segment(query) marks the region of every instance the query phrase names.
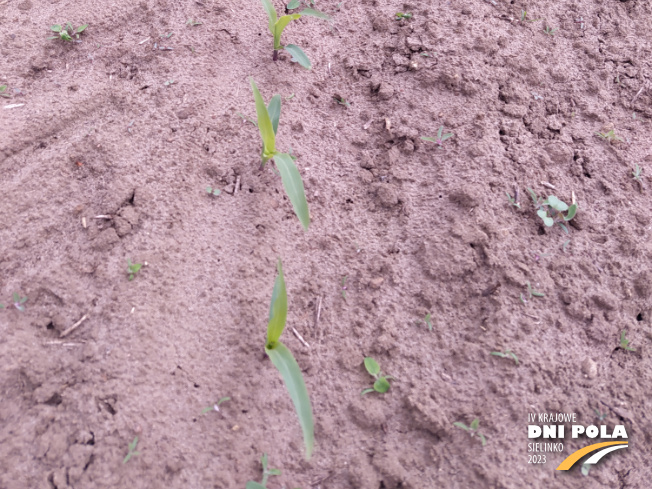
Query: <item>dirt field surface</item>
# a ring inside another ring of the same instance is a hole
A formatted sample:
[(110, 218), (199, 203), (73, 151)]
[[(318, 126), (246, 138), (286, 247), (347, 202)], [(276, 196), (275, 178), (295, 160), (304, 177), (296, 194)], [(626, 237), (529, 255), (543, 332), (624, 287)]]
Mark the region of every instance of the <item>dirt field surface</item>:
[[(303, 17), (284, 30), (283, 42), (301, 45), (314, 64), (304, 70), (284, 51), (274, 63), (266, 13), (258, 0), (0, 0), (0, 85), (7, 85), (0, 102), (0, 375), (0, 488), (243, 488), (248, 480), (261, 481), (261, 453), (283, 474), (269, 479), (268, 488), (647, 488), (652, 475), (651, 236), (652, 5), (646, 0), (434, 0), (423, 2), (317, 0), (332, 21)], [(630, 443), (582, 474), (579, 464), (568, 472), (554, 470), (567, 455), (596, 439), (565, 437), (561, 453), (547, 453), (546, 464), (529, 464), (528, 413), (576, 413), (580, 424), (625, 425)], [(315, 413), (315, 453), (305, 461), (301, 431), (285, 385), (264, 352), (268, 310), (278, 257), (283, 259), (289, 299), (288, 326), (283, 337), (302, 369)], [(278, 92), (283, 99), (277, 146), (293, 154), (303, 178), (312, 221), (304, 233), (272, 164), (260, 169), (261, 148), (249, 78), (253, 75), (266, 101)], [(526, 189), (578, 205), (577, 215), (563, 227), (546, 227)], [(369, 355), (394, 379), (388, 393), (359, 394), (374, 381), (362, 364)], [(77, 43), (49, 39), (51, 24), (89, 24)], [(487, 445), (452, 423), (470, 424), (477, 417)], [(441, 145), (420, 138), (436, 136), (439, 128), (454, 134)], [(144, 265), (129, 281), (126, 260)], [(135, 436), (139, 453), (122, 463)], [(228, 395), (219, 412), (202, 410)], [(396, 20), (396, 12), (412, 13), (412, 18)], [(623, 329), (630, 349), (620, 347)]]

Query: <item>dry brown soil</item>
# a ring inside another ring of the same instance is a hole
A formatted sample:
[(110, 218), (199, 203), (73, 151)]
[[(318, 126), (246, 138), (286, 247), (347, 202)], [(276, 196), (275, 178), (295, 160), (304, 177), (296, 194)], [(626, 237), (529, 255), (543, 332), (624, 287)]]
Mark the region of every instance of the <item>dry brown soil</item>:
[[(319, 1), (317, 7), (333, 15), (333, 23), (306, 17), (286, 28), (283, 41), (301, 45), (313, 61), (313, 71), (304, 70), (284, 54), (274, 63), (265, 13), (257, 0), (0, 0), (0, 81), (13, 97), (0, 100), (0, 299), (7, 307), (0, 312), (0, 488), (243, 488), (247, 480), (259, 480), (262, 451), (283, 474), (270, 480), (269, 488), (647, 488), (652, 474), (651, 235), (652, 5), (646, 0), (437, 0), (407, 3), (365, 0)], [(527, 464), (527, 413), (575, 411), (583, 424), (599, 423), (596, 408), (608, 426), (626, 425), (631, 446), (604, 459), (588, 473), (554, 471), (558, 463), (587, 440), (566, 440), (563, 454), (549, 454), (546, 465)], [(284, 260), (290, 309), (285, 341), (296, 355), (310, 391), (316, 420), (316, 451), (310, 462), (303, 460), (301, 432), (284, 385), (263, 350), (269, 300), (278, 257)], [(259, 169), (260, 142), (256, 127), (242, 118), (256, 114), (247, 77), (254, 76), (266, 100), (278, 92), (284, 100), (278, 147), (293, 151), (305, 182), (312, 218), (310, 230), (303, 233), (273, 168)], [(570, 202), (574, 192), (580, 209), (567, 237), (560, 227), (544, 228), (525, 188)], [(359, 396), (371, 380), (361, 362), (369, 354), (396, 380), (387, 394)], [(47, 40), (50, 24), (89, 24), (80, 44)], [(477, 419), (488, 445), (452, 425)], [(440, 148), (419, 138), (435, 135), (441, 124), (455, 135)], [(127, 260), (148, 264), (129, 282)], [(14, 291), (28, 298), (23, 313), (10, 304)], [(219, 412), (200, 413), (222, 396), (231, 396)], [(516, 352), (520, 364), (488, 354), (496, 350)], [(136, 435), (140, 455), (121, 463)], [(617, 348), (623, 328), (636, 352)], [(609, 142), (595, 135), (613, 129), (622, 140)], [(89, 318), (63, 339), (60, 334), (85, 315)], [(519, 188), (520, 211), (506, 201)], [(546, 297), (527, 297), (527, 281)], [(397, 11), (414, 13), (411, 20), (393, 20)], [(291, 333), (292, 326), (305, 337), (309, 350)], [(224, 190), (219, 197), (206, 194), (208, 185)], [(631, 176), (636, 164), (642, 169), (641, 184)], [(349, 108), (333, 101), (336, 94), (350, 102)], [(422, 321), (431, 312), (433, 331)]]

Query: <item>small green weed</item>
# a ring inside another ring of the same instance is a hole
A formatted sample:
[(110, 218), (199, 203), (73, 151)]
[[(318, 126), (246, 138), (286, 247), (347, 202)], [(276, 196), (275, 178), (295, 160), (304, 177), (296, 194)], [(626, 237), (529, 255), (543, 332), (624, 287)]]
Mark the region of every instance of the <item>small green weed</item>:
[(373, 385), (373, 388), (368, 388), (362, 391), (361, 396), (371, 392), (385, 393), (389, 390), (390, 386), (389, 380), (392, 379), (393, 381), (393, 377), (389, 376), (383, 376), (381, 372), (380, 368), (378, 364), (374, 359), (370, 357), (366, 357), (364, 360), (364, 364), (367, 371), (372, 376), (376, 379)]
[(596, 132), (595, 135), (596, 135), (602, 139), (606, 140), (611, 143), (624, 142), (624, 139), (616, 135), (614, 129), (611, 129), (611, 130), (605, 133), (600, 132)]
[(198, 21), (191, 18), (187, 20), (186, 25), (188, 25), (192, 27), (200, 25), (202, 25), (202, 23)]
[(486, 438), (483, 434), (478, 431), (479, 425), (479, 418), (476, 418), (471, 422), (470, 427), (461, 422), (457, 422), (453, 423), (454, 426), (462, 429), (468, 432), (472, 438), (477, 435), (481, 439), (482, 446), (486, 446)]
[(555, 195), (550, 195), (547, 200), (541, 200), (533, 190), (529, 188), (528, 189), (537, 211), (537, 215), (542, 219), (545, 226), (552, 227), (556, 223), (568, 234), (569, 232), (566, 223), (574, 218), (577, 212), (578, 208), (577, 204), (569, 205), (559, 199)]
[(429, 331), (432, 331), (433, 327), (431, 319), (431, 313), (427, 313), (424, 319), (425, 322), (429, 329)]
[(337, 94), (335, 94), (334, 96), (333, 94), (333, 99), (340, 105), (342, 105), (346, 107), (347, 109), (351, 107), (351, 103), (344, 99), (344, 98)]
[(395, 19), (397, 20), (410, 19), (414, 16), (413, 15), (412, 13), (407, 13), (399, 12), (395, 14)]
[(603, 421), (608, 415), (608, 413), (607, 412), (603, 413), (601, 413), (599, 409), (595, 408), (594, 409), (595, 414), (596, 412), (596, 416), (597, 416), (599, 421)]
[(528, 15), (527, 11), (523, 10), (522, 12), (521, 19), (519, 19), (523, 22), (536, 22), (542, 19), (528, 19)]
[(638, 164), (636, 164), (634, 169), (632, 172), (633, 179), (638, 182), (642, 187), (643, 184), (641, 177), (642, 171), (642, 170)]
[(316, 17), (321, 19), (330, 20), (328, 15), (315, 9), (307, 8), (298, 13), (286, 15), (278, 18), (275, 8), (270, 0), (261, 0), (263, 6), (268, 16), (269, 22), (268, 27), (274, 39), (274, 45), (273, 60), (277, 62), (278, 56), (278, 51), (284, 49), (292, 55), (292, 60), (299, 63), (303, 67), (307, 69), (311, 69), (311, 64), (309, 59), (302, 49), (295, 45), (291, 44), (283, 46), (280, 41), (282, 33), (285, 28), (291, 21), (296, 20), (304, 16), (309, 16)]
[(8, 86), (6, 84), (0, 86), (0, 97), (9, 98), (11, 97), (10, 93), (8, 93), (7, 88), (8, 90)]
[(262, 482), (260, 483), (252, 481), (247, 482), (246, 489), (266, 489), (266, 487), (269, 476), (280, 476), (282, 472), (278, 469), (268, 469), (268, 463), (267, 454), (263, 452), (263, 455), (261, 459), (261, 463), (263, 468), (263, 473)]
[(544, 31), (547, 35), (552, 36), (554, 36), (559, 29), (554, 29), (548, 26), (547, 25), (544, 29)]
[(342, 277), (341, 288), (342, 297), (346, 300), (346, 292), (347, 288), (346, 284), (347, 276)]
[(204, 414), (208, 412), (213, 411), (219, 412), (220, 411), (219, 406), (223, 403), (231, 400), (231, 398), (229, 397), (222, 397), (212, 406), (207, 407), (202, 410), (202, 414)]
[(516, 208), (521, 210), (521, 205), (518, 201), (518, 191), (516, 191), (514, 197), (512, 197), (510, 193), (506, 192), (507, 197), (510, 204)]
[(513, 359), (516, 365), (519, 365), (518, 357), (512, 351), (508, 350), (507, 349), (504, 353), (499, 351), (494, 351), (490, 353), (490, 355), (497, 356), (503, 358), (509, 358)]
[(453, 136), (455, 134), (451, 133), (443, 134), (443, 132), (444, 126), (440, 126), (438, 130), (437, 136), (436, 138), (424, 136), (421, 137), (421, 139), (427, 141), (436, 143), (439, 147), (443, 147), (443, 143), (449, 138)]
[(174, 84), (175, 82), (175, 80), (171, 79), (172, 80), (168, 80), (163, 84), (166, 86), (170, 86)]
[(206, 191), (209, 195), (214, 196), (218, 196), (221, 194), (221, 190), (208, 186), (206, 189)]
[(123, 460), (123, 464), (126, 464), (132, 457), (140, 455), (140, 452), (136, 451), (136, 448), (139, 440), (137, 435), (132, 442), (128, 445), (128, 452), (124, 459)]
[(276, 151), (275, 143), (281, 112), (281, 96), (277, 94), (273, 96), (268, 106), (266, 105), (252, 77), (250, 79), (251, 87), (254, 95), (259, 129), (263, 145), (261, 159), (261, 168), (269, 159), (273, 159), (280, 174), (283, 185), (295, 212), (305, 231), (307, 231), (310, 223), (310, 216), (303, 181), (291, 154)]
[(14, 292), (12, 296), (13, 302), (14, 307), (20, 311), (24, 313), (25, 309), (24, 303), (29, 299), (26, 297), (21, 297), (19, 293)]
[(79, 40), (80, 34), (88, 27), (88, 23), (75, 28), (74, 29), (72, 23), (68, 22), (65, 24), (59, 25), (61, 24), (54, 25), (50, 27), (51, 31), (52, 31), (58, 34), (58, 36), (49, 37), (48, 40), (59, 39), (65, 41), (70, 41)]
[(585, 463), (581, 465), (581, 474), (584, 476), (588, 476), (590, 471), (591, 465)]
[(636, 351), (635, 349), (629, 346), (630, 340), (626, 338), (626, 331), (625, 329), (621, 331), (620, 340), (620, 348), (621, 348), (628, 351)]
[(520, 299), (523, 304), (527, 304), (528, 300), (533, 298), (534, 297), (545, 297), (545, 294), (534, 289), (532, 287), (529, 281), (526, 283), (528, 291), (527, 294), (527, 299), (526, 299), (521, 292), (520, 297)]
[(128, 259), (128, 267), (127, 272), (129, 281), (132, 281), (137, 273), (139, 272), (143, 265), (139, 263), (132, 263), (130, 259)]

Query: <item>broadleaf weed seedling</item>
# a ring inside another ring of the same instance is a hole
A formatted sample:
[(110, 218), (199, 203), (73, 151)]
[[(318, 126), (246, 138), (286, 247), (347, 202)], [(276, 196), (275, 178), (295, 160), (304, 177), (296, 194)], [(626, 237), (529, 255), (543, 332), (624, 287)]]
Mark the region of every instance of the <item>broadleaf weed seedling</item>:
[(220, 412), (220, 410), (219, 406), (223, 403), (231, 400), (231, 398), (229, 397), (222, 397), (212, 406), (207, 407), (202, 410), (202, 414), (212, 411)]
[(364, 360), (364, 364), (367, 372), (375, 378), (375, 381), (372, 388), (365, 389), (361, 392), (361, 396), (371, 392), (386, 393), (390, 387), (389, 379), (393, 380), (394, 378), (390, 376), (383, 376), (378, 364), (372, 357), (366, 357)]
[(555, 195), (550, 195), (547, 200), (541, 200), (533, 190), (528, 188), (530, 194), (537, 210), (537, 215), (542, 219), (545, 226), (552, 227), (556, 223), (568, 234), (569, 232), (566, 223), (573, 219), (577, 212), (578, 208), (577, 204), (569, 205), (559, 199)]
[(484, 435), (478, 431), (479, 425), (479, 418), (476, 418), (471, 422), (470, 427), (461, 422), (457, 422), (453, 423), (454, 426), (462, 429), (466, 431), (473, 437), (477, 435), (480, 439), (483, 447), (487, 443), (485, 435)]
[(19, 293), (15, 292), (14, 292), (12, 296), (13, 302), (14, 307), (18, 310), (24, 313), (25, 309), (24, 303), (29, 299), (25, 296), (26, 297), (21, 297)]
[(140, 455), (140, 452), (136, 451), (136, 448), (139, 440), (137, 435), (132, 442), (128, 444), (128, 452), (124, 459), (123, 460), (123, 464), (126, 464), (132, 457)]
[(73, 27), (72, 23), (68, 22), (61, 25), (59, 24), (51, 26), (50, 30), (58, 34), (58, 36), (49, 37), (48, 40), (59, 39), (63, 41), (71, 41), (78, 40), (75, 42), (81, 42), (79, 40), (80, 34), (88, 27), (88, 23), (75, 28)]
[(614, 129), (611, 129), (611, 130), (605, 133), (600, 132), (596, 132), (595, 135), (613, 144), (613, 143), (624, 142), (624, 139), (616, 135)]
[(278, 51), (284, 49), (292, 55), (293, 60), (297, 62), (303, 67), (307, 69), (311, 69), (311, 64), (309, 59), (300, 47), (292, 44), (284, 45), (281, 44), (281, 36), (283, 31), (291, 21), (296, 20), (304, 16), (310, 16), (330, 20), (328, 15), (315, 9), (307, 8), (298, 13), (285, 15), (278, 18), (275, 8), (270, 0), (261, 0), (263, 7), (268, 15), (269, 23), (268, 27), (274, 39), (274, 45), (273, 60), (277, 62), (278, 56)]
[(263, 452), (263, 455), (261, 459), (261, 463), (263, 468), (263, 473), (262, 482), (258, 483), (254, 481), (249, 481), (246, 485), (246, 489), (266, 489), (266, 487), (269, 476), (280, 476), (282, 472), (278, 469), (268, 469), (268, 461), (267, 454)]
[(206, 191), (209, 195), (214, 196), (218, 196), (221, 194), (221, 190), (208, 186), (206, 189)]
[(627, 330), (623, 329), (620, 336), (620, 348), (627, 351), (636, 351), (635, 349), (629, 346), (630, 340), (626, 338), (626, 331)]
[(518, 357), (512, 351), (508, 350), (507, 349), (504, 353), (499, 351), (494, 351), (490, 353), (490, 355), (497, 356), (501, 358), (509, 358), (513, 359), (516, 365), (519, 365)]
[(128, 259), (128, 267), (127, 272), (129, 281), (132, 281), (137, 273), (139, 272), (143, 265), (139, 263), (132, 263), (130, 259)]
[(309, 395), (299, 366), (291, 352), (284, 344), (279, 341), (286, 324), (288, 306), (287, 301), (287, 294), (281, 261), (279, 259), (277, 266), (278, 273), (275, 280), (270, 306), (269, 317), (265, 347), (265, 351), (274, 365), (278, 370), (285, 383), (296, 410), (303, 433), (306, 455), (306, 459), (310, 459), (314, 445), (314, 423)]
[(11, 97), (10, 93), (7, 92), (8, 87), (6, 84), (0, 86), (0, 97), (9, 98)]
[(303, 181), (291, 154), (278, 152), (275, 145), (277, 131), (281, 113), (281, 95), (274, 95), (267, 106), (266, 105), (252, 77), (250, 79), (251, 87), (254, 94), (259, 130), (263, 144), (261, 159), (261, 168), (269, 159), (273, 159), (280, 174), (283, 185), (293, 207), (294, 211), (305, 230), (309, 229), (310, 217)]
[(453, 133), (449, 133), (443, 134), (444, 126), (440, 126), (438, 130), (437, 136), (436, 138), (424, 136), (421, 137), (421, 139), (427, 141), (437, 143), (440, 148), (443, 147), (443, 144), (446, 140), (454, 135)]

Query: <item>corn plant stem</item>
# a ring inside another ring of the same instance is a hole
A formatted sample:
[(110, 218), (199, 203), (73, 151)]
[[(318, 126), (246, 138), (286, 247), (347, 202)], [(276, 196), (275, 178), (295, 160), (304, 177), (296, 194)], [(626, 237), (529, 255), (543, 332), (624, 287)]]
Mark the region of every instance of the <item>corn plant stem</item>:
[(273, 61), (275, 61), (275, 63), (278, 59), (278, 50), (275, 49), (273, 55)]

